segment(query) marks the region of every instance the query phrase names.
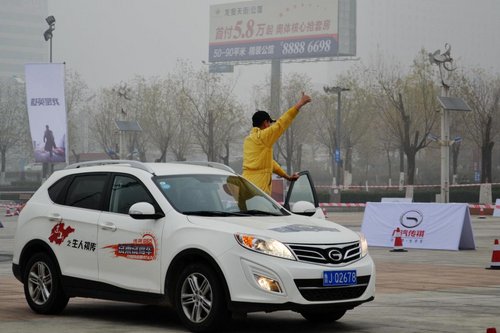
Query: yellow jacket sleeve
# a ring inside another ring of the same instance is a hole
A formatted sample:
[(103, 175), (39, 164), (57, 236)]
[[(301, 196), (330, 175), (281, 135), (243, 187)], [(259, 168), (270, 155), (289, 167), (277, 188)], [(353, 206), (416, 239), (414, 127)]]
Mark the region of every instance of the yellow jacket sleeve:
[(284, 178), (288, 177), (286, 173), (277, 162), (273, 160), (273, 173), (274, 173)]
[(286, 112), (271, 126), (265, 129), (261, 130), (260, 135), (263, 142), (268, 146), (272, 146), (280, 137), (291, 124), (294, 119), (297, 115), (299, 111), (294, 106)]

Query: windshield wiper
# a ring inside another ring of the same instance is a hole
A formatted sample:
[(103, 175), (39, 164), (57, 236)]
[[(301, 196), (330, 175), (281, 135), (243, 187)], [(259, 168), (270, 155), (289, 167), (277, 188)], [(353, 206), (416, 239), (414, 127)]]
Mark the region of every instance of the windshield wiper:
[(250, 215), (246, 212), (235, 212), (215, 211), (206, 211), (202, 210), (198, 211), (187, 211), (182, 213), (186, 215), (208, 216), (219, 216), (223, 217), (228, 216), (248, 216)]
[(251, 210), (241, 211), (241, 213), (257, 216), (261, 215), (266, 216), (282, 216), (282, 214), (278, 213), (253, 209)]

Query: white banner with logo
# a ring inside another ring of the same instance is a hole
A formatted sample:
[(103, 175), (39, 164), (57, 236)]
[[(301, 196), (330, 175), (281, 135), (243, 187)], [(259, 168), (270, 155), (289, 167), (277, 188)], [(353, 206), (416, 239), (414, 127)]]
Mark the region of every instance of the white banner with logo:
[(66, 111), (64, 91), (64, 64), (44, 63), (38, 64), (25, 64), (25, 70), (27, 105), (30, 129), (36, 162), (50, 163), (67, 162), (67, 130)]
[(368, 202), (365, 210), (361, 230), (365, 235), (370, 246), (394, 247), (394, 231), (399, 227), (404, 247), (408, 248), (454, 250), (465, 249), (475, 249), (475, 245), (468, 205), (457, 203), (444, 204), (434, 203), (382, 203)]
[(493, 216), (496, 217), (500, 216), (500, 199), (496, 199), (495, 205), (493, 213)]

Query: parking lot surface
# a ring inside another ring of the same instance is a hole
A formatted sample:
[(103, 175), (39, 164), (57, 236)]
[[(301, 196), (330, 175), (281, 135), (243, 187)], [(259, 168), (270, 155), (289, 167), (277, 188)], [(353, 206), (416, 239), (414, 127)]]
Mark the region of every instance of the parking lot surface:
[[(351, 311), (335, 324), (313, 326), (298, 314), (290, 311), (268, 313), (254, 313), (234, 319), (227, 328), (228, 332), (372, 332), (378, 333), (443, 332), (486, 332), (487, 327), (495, 327), (500, 333), (500, 270), (489, 270), (494, 239), (500, 239), (500, 218), (488, 216), (483, 219), (473, 216), (472, 221), (476, 250), (458, 251), (410, 250), (400, 253), (389, 252), (390, 248), (370, 247), (370, 252), (377, 266), (376, 299)], [(13, 239), (18, 217), (4, 217), (6, 210), (0, 209), (0, 271), (0, 333), (23, 332), (51, 333), (66, 332), (97, 332), (101, 333), (129, 331), (152, 332), (185, 332), (174, 311), (167, 308), (80, 298), (72, 299), (64, 312), (57, 316), (44, 316), (33, 313), (25, 301), (22, 286), (12, 275), (11, 266)], [(363, 218), (363, 212), (328, 212), (328, 219), (358, 231)]]

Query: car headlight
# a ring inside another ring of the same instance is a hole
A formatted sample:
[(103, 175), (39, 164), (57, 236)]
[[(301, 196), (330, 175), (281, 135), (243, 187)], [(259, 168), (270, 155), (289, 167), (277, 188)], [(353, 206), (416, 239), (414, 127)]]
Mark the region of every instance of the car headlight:
[(360, 242), (361, 254), (361, 258), (362, 258), (368, 254), (368, 244), (366, 239), (363, 233), (359, 232), (358, 231), (358, 235), (360, 236)]
[(235, 237), (238, 243), (245, 248), (261, 253), (269, 255), (283, 258), (292, 260), (296, 260), (296, 259), (292, 252), (282, 243), (278, 241), (273, 239), (269, 239), (262, 237), (254, 235), (244, 234), (235, 234)]

